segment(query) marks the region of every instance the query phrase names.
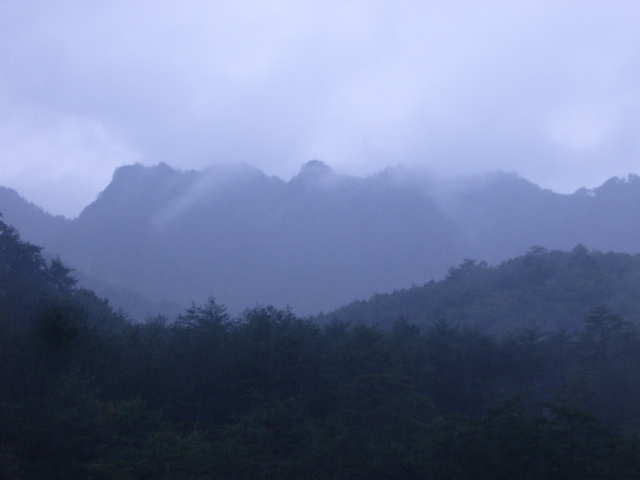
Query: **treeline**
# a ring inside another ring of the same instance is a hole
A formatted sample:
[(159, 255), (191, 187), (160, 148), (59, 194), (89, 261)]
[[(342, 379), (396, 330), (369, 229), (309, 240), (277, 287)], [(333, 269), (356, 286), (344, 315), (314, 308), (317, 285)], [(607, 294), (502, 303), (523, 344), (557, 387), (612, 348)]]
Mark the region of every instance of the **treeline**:
[(442, 479), (551, 478), (584, 479), (637, 478), (640, 467), (640, 370), (640, 337), (637, 327), (603, 306), (592, 310), (576, 334), (522, 329), (498, 337), (436, 319), (422, 328), (399, 320), (389, 329), (338, 321), (321, 324), (272, 307), (256, 307), (233, 319), (213, 299), (189, 309), (174, 322), (158, 317), (141, 324), (130, 322), (89, 291), (75, 288), (71, 273), (60, 261), (45, 262), (39, 248), (21, 241), (15, 230), (0, 221), (0, 477), (10, 479), (152, 479), (427, 478)]

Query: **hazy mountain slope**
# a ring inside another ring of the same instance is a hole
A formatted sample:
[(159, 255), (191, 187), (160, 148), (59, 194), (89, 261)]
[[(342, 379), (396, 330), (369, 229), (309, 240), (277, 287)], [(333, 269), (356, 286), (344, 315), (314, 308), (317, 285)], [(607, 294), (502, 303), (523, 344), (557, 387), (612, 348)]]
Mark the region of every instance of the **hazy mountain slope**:
[(457, 231), (422, 190), (397, 183), (389, 172), (365, 179), (338, 176), (319, 162), (310, 162), (289, 182), (269, 177), (250, 167), (215, 168), (202, 172), (177, 172), (164, 165), (151, 168), (136, 166), (119, 168), (111, 184), (79, 217), (58, 241), (56, 246), (70, 262), (81, 267), (88, 275), (138, 292), (150, 299), (160, 299), (187, 304), (213, 295), (234, 311), (259, 303), (290, 305), (298, 312), (309, 313), (338, 306), (359, 297), (422, 281), (425, 277), (443, 273), (458, 257)]
[(565, 195), (545, 190), (513, 174), (496, 173), (453, 182), (440, 186), (439, 203), (445, 213), (467, 236), (467, 243), (473, 247), (465, 256), (495, 263), (523, 253), (535, 244), (549, 248), (569, 250), (579, 243), (591, 248), (606, 251), (640, 253), (640, 177), (632, 175), (625, 179), (613, 178), (600, 187), (592, 190), (582, 189), (573, 194)]
[[(76, 221), (70, 220), (61, 216), (53, 216), (35, 205), (28, 202), (13, 190), (0, 187), (0, 212), (4, 221), (17, 229), (26, 241), (46, 247), (43, 254), (47, 259), (74, 250), (79, 257), (86, 249), (82, 249), (82, 238), (68, 246), (64, 244), (65, 239), (76, 234), (64, 230), (73, 230)], [(176, 315), (181, 312), (183, 306), (159, 301), (151, 301), (134, 291), (126, 289), (118, 285), (111, 285), (99, 279), (101, 274), (97, 271), (97, 277), (88, 276), (79, 266), (83, 262), (75, 262), (76, 267), (72, 273), (73, 277), (77, 279), (80, 285), (94, 291), (103, 298), (108, 298), (111, 304), (116, 310), (122, 309), (133, 318), (142, 319), (149, 315), (153, 315), (161, 312), (170, 315)], [(99, 223), (95, 225), (96, 231), (103, 231), (103, 227)], [(75, 247), (80, 244), (80, 248)]]
[[(137, 313), (160, 301), (185, 306), (213, 295), (235, 312), (258, 303), (293, 307), (296, 312), (306, 314), (333, 309), (355, 300), (444, 277), (448, 268), (468, 257), (497, 263), (526, 252), (533, 245), (568, 251), (578, 244), (603, 251), (640, 252), (640, 178), (611, 179), (599, 188), (562, 195), (545, 190), (513, 174), (499, 173), (440, 182), (407, 168), (393, 167), (366, 178), (338, 175), (319, 161), (306, 163), (298, 175), (287, 182), (247, 166), (217, 167), (201, 171), (177, 171), (163, 163), (152, 168), (139, 165), (117, 168), (110, 185), (74, 220), (52, 217), (5, 188), (0, 190), (0, 212), (30, 240), (46, 247), (48, 251), (61, 255), (117, 306), (126, 304)], [(136, 307), (134, 297), (142, 300)]]
[(61, 216), (53, 216), (34, 204), (28, 202), (24, 199), (14, 190), (0, 186), (0, 213), (2, 213), (5, 223), (10, 224), (20, 231), (22, 238), (32, 243), (45, 246), (50, 245), (53, 239), (59, 236), (61, 232), (71, 221)]

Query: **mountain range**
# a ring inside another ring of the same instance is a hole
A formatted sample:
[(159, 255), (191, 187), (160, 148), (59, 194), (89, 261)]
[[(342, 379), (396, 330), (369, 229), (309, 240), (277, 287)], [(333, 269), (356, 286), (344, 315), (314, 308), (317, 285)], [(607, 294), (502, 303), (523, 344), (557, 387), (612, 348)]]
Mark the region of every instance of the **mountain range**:
[(201, 303), (210, 295), (234, 312), (260, 304), (291, 307), (299, 315), (330, 311), (352, 301), (442, 278), (453, 267), (469, 257), (495, 264), (521, 254), (537, 245), (551, 249), (570, 250), (579, 244), (594, 250), (640, 254), (640, 177), (612, 178), (596, 189), (582, 189), (567, 195), (545, 190), (511, 172), (442, 180), (436, 179), (405, 166), (391, 167), (365, 178), (337, 174), (320, 161), (310, 161), (289, 181), (269, 176), (247, 165), (213, 167), (202, 171), (180, 171), (163, 163), (152, 167), (134, 165), (117, 168), (108, 187), (74, 219), (52, 216), (9, 189), (0, 186), (0, 212), (5, 222), (15, 226), (26, 240), (45, 247), (45, 254), (58, 255), (74, 269), (79, 281), (136, 317), (162, 312), (170, 316), (192, 303)]

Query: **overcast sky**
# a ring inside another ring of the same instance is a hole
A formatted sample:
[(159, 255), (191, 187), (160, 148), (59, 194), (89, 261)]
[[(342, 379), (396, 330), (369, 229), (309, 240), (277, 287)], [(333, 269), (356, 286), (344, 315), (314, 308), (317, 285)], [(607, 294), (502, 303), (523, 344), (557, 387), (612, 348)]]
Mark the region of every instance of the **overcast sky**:
[(0, 183), (53, 213), (75, 216), (107, 185), (116, 166), (138, 162), (149, 165), (163, 161), (176, 168), (199, 169), (212, 165), (244, 162), (287, 180), (309, 159), (320, 159), (340, 173), (366, 175), (399, 163), (422, 166), (435, 174), (457, 174), (499, 170), (514, 171), (540, 185), (563, 193), (598, 185), (611, 176), (640, 172), (640, 2), (636, 1), (385, 1), (133, 1), (0, 0)]

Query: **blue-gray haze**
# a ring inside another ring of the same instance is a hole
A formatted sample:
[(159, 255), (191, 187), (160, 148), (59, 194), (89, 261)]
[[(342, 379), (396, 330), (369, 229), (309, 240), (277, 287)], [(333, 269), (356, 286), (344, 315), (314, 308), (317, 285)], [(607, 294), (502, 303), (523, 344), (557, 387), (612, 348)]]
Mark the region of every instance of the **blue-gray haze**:
[(58, 254), (75, 269), (84, 284), (90, 286), (138, 318), (160, 312), (175, 313), (192, 302), (201, 303), (210, 295), (236, 312), (256, 304), (290, 305), (298, 314), (313, 314), (334, 309), (348, 302), (441, 278), (452, 267), (468, 257), (495, 263), (526, 252), (533, 246), (569, 250), (581, 243), (590, 249), (636, 253), (640, 252), (640, 178), (611, 179), (599, 188), (563, 195), (542, 189), (517, 175), (500, 173), (438, 181), (408, 167), (393, 167), (364, 178), (336, 174), (320, 161), (311, 161), (288, 182), (248, 166), (222, 167), (199, 171), (180, 171), (163, 164), (152, 167), (137, 165), (118, 168), (109, 186), (74, 220), (48, 215), (7, 189), (0, 189), (0, 212), (29, 240), (46, 247), (48, 255)]

